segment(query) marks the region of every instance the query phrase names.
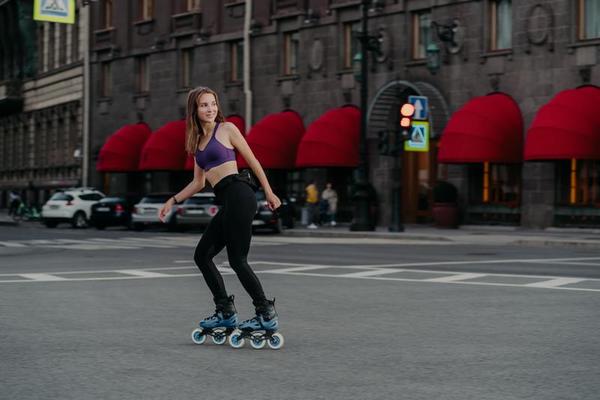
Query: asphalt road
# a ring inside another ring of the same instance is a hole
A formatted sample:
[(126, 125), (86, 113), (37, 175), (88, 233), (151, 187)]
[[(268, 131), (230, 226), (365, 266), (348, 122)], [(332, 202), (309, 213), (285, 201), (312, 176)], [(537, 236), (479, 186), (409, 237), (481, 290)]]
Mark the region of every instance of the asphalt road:
[[(508, 246), (473, 246), (374, 239), (294, 238), (268, 235), (255, 235), (250, 258), (268, 295), (275, 296), (286, 346), (280, 350), (234, 349), (209, 343), (197, 347), (189, 337), (199, 320), (213, 312), (209, 290), (192, 262), (193, 249), (201, 233), (173, 234), (160, 229), (146, 232), (46, 229), (30, 224), (19, 227), (0, 227), (0, 399), (181, 399), (198, 398), (301, 399), (597, 399), (600, 388), (600, 342), (600, 253), (591, 249)], [(250, 301), (221, 253), (217, 259), (242, 319), (251, 316)]]

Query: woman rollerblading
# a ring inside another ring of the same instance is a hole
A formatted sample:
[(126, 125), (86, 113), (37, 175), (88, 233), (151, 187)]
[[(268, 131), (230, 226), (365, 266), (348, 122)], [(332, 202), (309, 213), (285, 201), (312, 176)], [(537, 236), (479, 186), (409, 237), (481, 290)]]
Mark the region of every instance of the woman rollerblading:
[(252, 222), (257, 210), (256, 196), (248, 180), (238, 173), (235, 150), (244, 158), (263, 188), (268, 206), (273, 211), (281, 205), (281, 201), (273, 192), (263, 169), (240, 132), (232, 123), (226, 122), (221, 112), (217, 94), (209, 88), (200, 87), (190, 91), (188, 95), (186, 123), (186, 150), (195, 157), (194, 179), (183, 189), (166, 202), (159, 211), (159, 217), (164, 223), (173, 206), (179, 204), (204, 188), (207, 180), (212, 187), (221, 208), (208, 225), (195, 250), (194, 259), (212, 293), (215, 304), (215, 314), (200, 322), (200, 329), (193, 331), (192, 338), (195, 343), (202, 343), (211, 335), (215, 343), (224, 344), (237, 325), (237, 316), (233, 302), (233, 296), (228, 295), (221, 276), (212, 259), (226, 247), (230, 267), (234, 270), (243, 286), (252, 299), (256, 309), (257, 321), (267, 338), (274, 338), (275, 348), (280, 348), (284, 338), (278, 333), (274, 333), (278, 327), (277, 315), (274, 310), (273, 301), (268, 301), (259, 280), (247, 262), (252, 232)]

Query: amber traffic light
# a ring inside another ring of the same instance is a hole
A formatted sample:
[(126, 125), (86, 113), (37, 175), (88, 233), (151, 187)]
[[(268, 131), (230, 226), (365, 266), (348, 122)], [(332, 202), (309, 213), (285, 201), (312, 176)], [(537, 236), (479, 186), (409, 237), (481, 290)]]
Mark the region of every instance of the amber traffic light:
[(410, 128), (415, 111), (415, 106), (409, 103), (404, 103), (406, 104), (403, 104), (400, 110), (401, 117), (400, 121), (400, 125), (403, 129), (407, 129)]

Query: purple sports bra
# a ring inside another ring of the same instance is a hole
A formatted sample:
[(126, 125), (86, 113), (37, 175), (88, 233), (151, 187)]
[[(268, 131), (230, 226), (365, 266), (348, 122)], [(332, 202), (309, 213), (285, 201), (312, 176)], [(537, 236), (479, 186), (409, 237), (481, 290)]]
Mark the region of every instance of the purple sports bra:
[(207, 171), (226, 162), (235, 161), (236, 157), (234, 150), (226, 147), (216, 139), (216, 133), (219, 126), (218, 122), (215, 127), (211, 138), (203, 150), (197, 149), (195, 155), (196, 162), (198, 166)]

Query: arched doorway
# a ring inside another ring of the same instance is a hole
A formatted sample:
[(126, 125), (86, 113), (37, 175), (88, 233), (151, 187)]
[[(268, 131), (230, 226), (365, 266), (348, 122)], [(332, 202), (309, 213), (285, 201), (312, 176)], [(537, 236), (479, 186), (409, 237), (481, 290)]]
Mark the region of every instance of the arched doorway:
[[(440, 136), (449, 118), (448, 108), (445, 100), (436, 88), (425, 82), (411, 82), (400, 80), (394, 80), (382, 86), (377, 92), (368, 110), (368, 124), (367, 139), (378, 144), (369, 148), (381, 150), (382, 131), (395, 132), (399, 124), (399, 109), (402, 104), (408, 101), (408, 97), (414, 95), (427, 97), (429, 104), (428, 120), (430, 128), (430, 143), (428, 152), (410, 152), (402, 151), (399, 156), (386, 156), (374, 151), (371, 152), (371, 163), (370, 178), (377, 190), (380, 206), (379, 225), (389, 225), (397, 202), (392, 201), (394, 187), (401, 182), (401, 201), (400, 212), (405, 223), (429, 222), (431, 219), (432, 189), (438, 175), (437, 164), (437, 149)], [(401, 167), (401, 173), (393, 167), (396, 161)], [(398, 160), (393, 159), (400, 156)]]

